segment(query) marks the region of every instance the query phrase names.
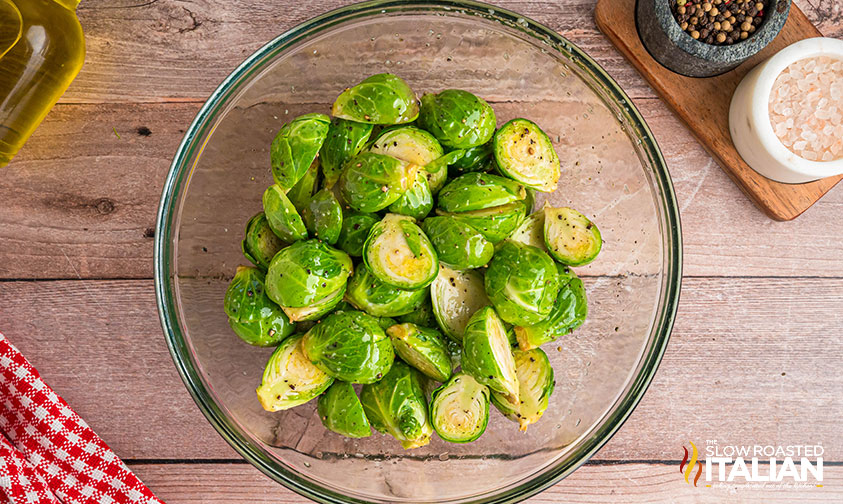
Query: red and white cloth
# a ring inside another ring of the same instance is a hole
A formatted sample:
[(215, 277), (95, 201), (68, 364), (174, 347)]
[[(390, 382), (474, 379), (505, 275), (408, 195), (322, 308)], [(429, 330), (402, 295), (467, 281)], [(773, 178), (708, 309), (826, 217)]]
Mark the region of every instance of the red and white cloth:
[(0, 503), (23, 504), (163, 504), (68, 405), (65, 401), (43, 382), (39, 374), (14, 346), (0, 333)]

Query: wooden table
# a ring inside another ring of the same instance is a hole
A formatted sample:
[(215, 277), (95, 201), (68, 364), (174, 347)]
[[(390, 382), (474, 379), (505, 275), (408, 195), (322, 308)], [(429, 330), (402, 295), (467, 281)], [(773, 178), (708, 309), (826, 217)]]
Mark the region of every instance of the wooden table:
[[(167, 352), (156, 313), (152, 279), (152, 234), (161, 186), (183, 132), (206, 97), (237, 64), (266, 41), (306, 19), (345, 3), (339, 0), (309, 2), (205, 0), (89, 0), (78, 9), (88, 40), (88, 62), (77, 80), (18, 157), (0, 176), (0, 330), (29, 357), (45, 378), (166, 502), (173, 503), (305, 502), (243, 462), (211, 428), (187, 394)], [(624, 427), (589, 463), (533, 502), (843, 502), (843, 188), (838, 187), (794, 222), (775, 223), (760, 213), (739, 191), (596, 28), (592, 18), (593, 0), (506, 1), (498, 3), (550, 26), (586, 50), (617, 79), (635, 101), (658, 138), (669, 165), (681, 206), (685, 245), (685, 276), (678, 318), (670, 346), (650, 390)], [(689, 439), (731, 443), (789, 444), (822, 443), (825, 448), (825, 487), (782, 492), (696, 488), (682, 481), (677, 466)], [(802, 0), (797, 2), (827, 36), (843, 36), (843, 0)]]

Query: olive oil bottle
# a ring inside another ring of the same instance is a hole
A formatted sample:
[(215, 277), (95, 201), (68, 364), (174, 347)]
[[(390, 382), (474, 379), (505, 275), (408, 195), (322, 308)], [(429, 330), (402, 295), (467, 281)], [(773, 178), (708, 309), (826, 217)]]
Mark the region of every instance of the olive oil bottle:
[[(11, 47), (0, 59), (0, 167), (7, 165), (65, 91), (81, 69), (85, 55), (85, 41), (75, 10), (80, 0), (0, 0), (0, 4), (13, 4), (19, 15), (19, 35)], [(0, 40), (11, 39), (15, 22), (13, 9), (8, 5), (0, 5)]]

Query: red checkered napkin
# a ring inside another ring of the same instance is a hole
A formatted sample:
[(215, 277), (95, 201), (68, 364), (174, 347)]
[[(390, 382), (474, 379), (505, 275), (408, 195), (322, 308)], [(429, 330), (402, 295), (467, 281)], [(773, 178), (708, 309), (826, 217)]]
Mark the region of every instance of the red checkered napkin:
[(75, 412), (48, 386), (43, 382), (39, 374), (15, 347), (0, 333), (0, 501), (16, 504), (163, 504), (126, 466)]

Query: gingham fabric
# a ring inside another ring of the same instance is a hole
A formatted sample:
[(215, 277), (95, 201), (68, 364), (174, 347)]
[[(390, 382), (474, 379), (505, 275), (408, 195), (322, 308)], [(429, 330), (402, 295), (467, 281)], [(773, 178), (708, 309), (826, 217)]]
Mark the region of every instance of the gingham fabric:
[(18, 504), (162, 504), (74, 411), (48, 386), (43, 382), (39, 374), (15, 347), (0, 333), (0, 502)]

